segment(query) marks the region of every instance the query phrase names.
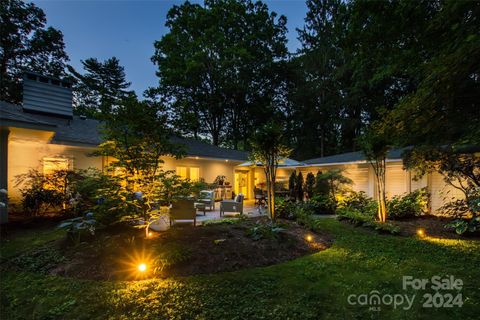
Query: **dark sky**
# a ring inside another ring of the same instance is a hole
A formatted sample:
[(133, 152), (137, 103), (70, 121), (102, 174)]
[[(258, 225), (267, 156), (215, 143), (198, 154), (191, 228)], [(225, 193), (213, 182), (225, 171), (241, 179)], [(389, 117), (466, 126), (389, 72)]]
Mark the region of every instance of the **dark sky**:
[[(76, 69), (81, 70), (80, 61), (90, 57), (95, 57), (102, 60), (114, 56), (120, 59), (121, 64), (125, 67), (128, 81), (132, 82), (132, 87), (140, 96), (146, 88), (156, 85), (155, 67), (150, 60), (153, 53), (153, 42), (161, 38), (168, 30), (164, 25), (167, 12), (172, 5), (184, 2), (171, 0), (129, 1), (122, 0), (112, 1), (99, 0), (95, 1), (43, 0), (34, 0), (33, 2), (45, 11), (48, 24), (63, 31), (67, 52), (71, 60), (70, 62)], [(304, 0), (271, 0), (266, 2), (271, 10), (287, 16), (288, 38), (288, 47), (291, 52), (295, 52), (299, 45), (297, 38), (296, 28), (302, 27), (306, 11), (306, 6)]]

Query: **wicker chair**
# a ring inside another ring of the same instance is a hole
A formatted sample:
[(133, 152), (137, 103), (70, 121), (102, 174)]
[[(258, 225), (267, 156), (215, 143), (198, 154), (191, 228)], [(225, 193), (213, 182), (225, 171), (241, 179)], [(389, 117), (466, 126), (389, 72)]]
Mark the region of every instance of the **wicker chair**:
[(244, 195), (242, 194), (238, 194), (235, 198), (235, 200), (225, 200), (221, 201), (220, 206), (220, 216), (224, 215), (226, 211), (227, 212), (239, 213), (242, 214), (243, 212), (243, 205)]
[(193, 220), (193, 225), (196, 226), (196, 217), (197, 211), (194, 205), (194, 200), (188, 199), (179, 199), (173, 203), (170, 212), (170, 226), (177, 221), (175, 220)]

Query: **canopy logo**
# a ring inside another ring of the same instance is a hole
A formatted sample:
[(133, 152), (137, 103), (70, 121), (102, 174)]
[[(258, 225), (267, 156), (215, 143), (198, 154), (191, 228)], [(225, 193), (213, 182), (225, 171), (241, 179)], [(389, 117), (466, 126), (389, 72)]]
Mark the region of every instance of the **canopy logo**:
[[(461, 292), (463, 285), (463, 281), (452, 276), (434, 276), (429, 279), (417, 278), (410, 276), (403, 276), (402, 285), (402, 290), (419, 291), (430, 291), (424, 293), (420, 302), (424, 308), (445, 308), (462, 307), (463, 303), (463, 298)], [(347, 297), (348, 304), (352, 305), (367, 306), (372, 311), (380, 311), (382, 306), (393, 306), (394, 309), (401, 308), (404, 310), (410, 310), (414, 304), (417, 294), (396, 293), (394, 294), (381, 294), (378, 290), (373, 290), (369, 293), (356, 295), (352, 294)]]

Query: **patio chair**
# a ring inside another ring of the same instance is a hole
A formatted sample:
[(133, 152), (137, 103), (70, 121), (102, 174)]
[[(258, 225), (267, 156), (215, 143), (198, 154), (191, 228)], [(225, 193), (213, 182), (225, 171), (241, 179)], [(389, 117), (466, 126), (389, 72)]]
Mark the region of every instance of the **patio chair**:
[(222, 200), (220, 204), (220, 216), (224, 215), (226, 211), (227, 212), (231, 212), (243, 214), (243, 205), (244, 195), (242, 194), (238, 194), (235, 198), (235, 200)]
[(205, 211), (207, 207), (210, 211), (215, 210), (215, 192), (213, 191), (207, 190), (203, 190), (201, 191), (200, 192), (199, 197), (197, 200), (194, 205), (196, 209), (198, 209), (203, 210), (204, 214), (205, 215), (207, 215)]
[(194, 205), (194, 199), (177, 199), (172, 205), (170, 209), (170, 226), (177, 221), (175, 220), (193, 220), (193, 225), (196, 226), (196, 215), (197, 211)]
[(258, 188), (254, 188), (254, 193), (255, 205), (262, 205), (265, 201), (265, 196), (262, 189)]

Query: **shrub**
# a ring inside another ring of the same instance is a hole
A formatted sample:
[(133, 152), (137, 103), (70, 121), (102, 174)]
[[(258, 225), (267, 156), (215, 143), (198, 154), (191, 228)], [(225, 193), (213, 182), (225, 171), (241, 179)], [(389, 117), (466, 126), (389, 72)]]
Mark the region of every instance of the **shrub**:
[(293, 171), (290, 176), (289, 179), (288, 183), (289, 197), (291, 200), (295, 201), (296, 199), (295, 185), (296, 179), (296, 171)]
[(308, 199), (311, 199), (314, 195), (315, 179), (315, 175), (314, 177), (313, 173), (309, 172), (306, 176), (305, 183), (305, 192)]
[(390, 219), (399, 219), (410, 218), (414, 217), (419, 216), (428, 212), (428, 202), (429, 196), (424, 187), (402, 196), (396, 196), (387, 202), (387, 211)]
[(445, 225), (445, 229), (450, 230), (454, 230), (457, 234), (461, 235), (467, 233), (473, 233), (479, 230), (480, 230), (480, 217), (475, 217), (469, 220), (469, 221), (461, 219), (457, 219)]
[(396, 235), (400, 233), (400, 228), (388, 222), (382, 223), (375, 220), (375, 216), (361, 211), (356, 209), (346, 208), (340, 208), (337, 213), (337, 219), (347, 221), (357, 226), (360, 226), (370, 228), (380, 233), (387, 233)]
[(186, 262), (191, 258), (192, 254), (191, 250), (187, 247), (179, 244), (173, 243), (159, 243), (153, 247), (155, 254), (152, 264), (153, 264), (153, 269), (155, 274), (160, 274), (164, 269), (172, 267), (172, 266)]
[(272, 222), (264, 223), (257, 221), (255, 225), (247, 230), (247, 236), (251, 237), (253, 240), (257, 241), (263, 239), (278, 239), (280, 235), (285, 229), (280, 225)]
[(296, 177), (295, 184), (295, 189), (296, 199), (299, 201), (303, 201), (304, 199), (304, 192), (303, 187), (304, 181), (302, 172), (299, 172)]
[(338, 204), (340, 208), (348, 208), (358, 210), (370, 214), (376, 214), (378, 205), (376, 201), (371, 198), (367, 196), (365, 192), (361, 192), (349, 191), (341, 200)]
[(50, 174), (43, 174), (37, 170), (31, 169), (28, 173), (15, 176), (15, 186), (20, 188), (20, 192), (22, 196), (22, 206), (26, 213), (32, 216), (36, 216), (44, 214), (50, 211), (58, 211), (63, 208), (66, 209), (70, 203), (70, 199), (75, 195), (75, 184), (83, 175), (79, 172), (68, 170), (57, 170)]
[(289, 199), (279, 198), (275, 200), (275, 210), (277, 217), (285, 219), (292, 220), (294, 219), (294, 212), (296, 205), (293, 201)]
[(317, 195), (312, 198), (308, 200), (304, 203), (304, 208), (311, 211), (316, 214), (335, 214), (335, 202), (332, 198), (327, 195)]
[(93, 236), (95, 234), (95, 230), (97, 222), (93, 217), (93, 213), (88, 213), (84, 216), (66, 220), (61, 223), (57, 228), (63, 229), (67, 231), (67, 237), (70, 243), (77, 245), (81, 242), (82, 238), (89, 234)]
[(357, 209), (347, 208), (339, 208), (337, 211), (337, 219), (340, 220), (347, 220), (352, 223), (356, 225), (363, 225), (364, 223), (371, 222), (375, 221), (375, 216), (374, 214), (370, 214), (363, 211)]

